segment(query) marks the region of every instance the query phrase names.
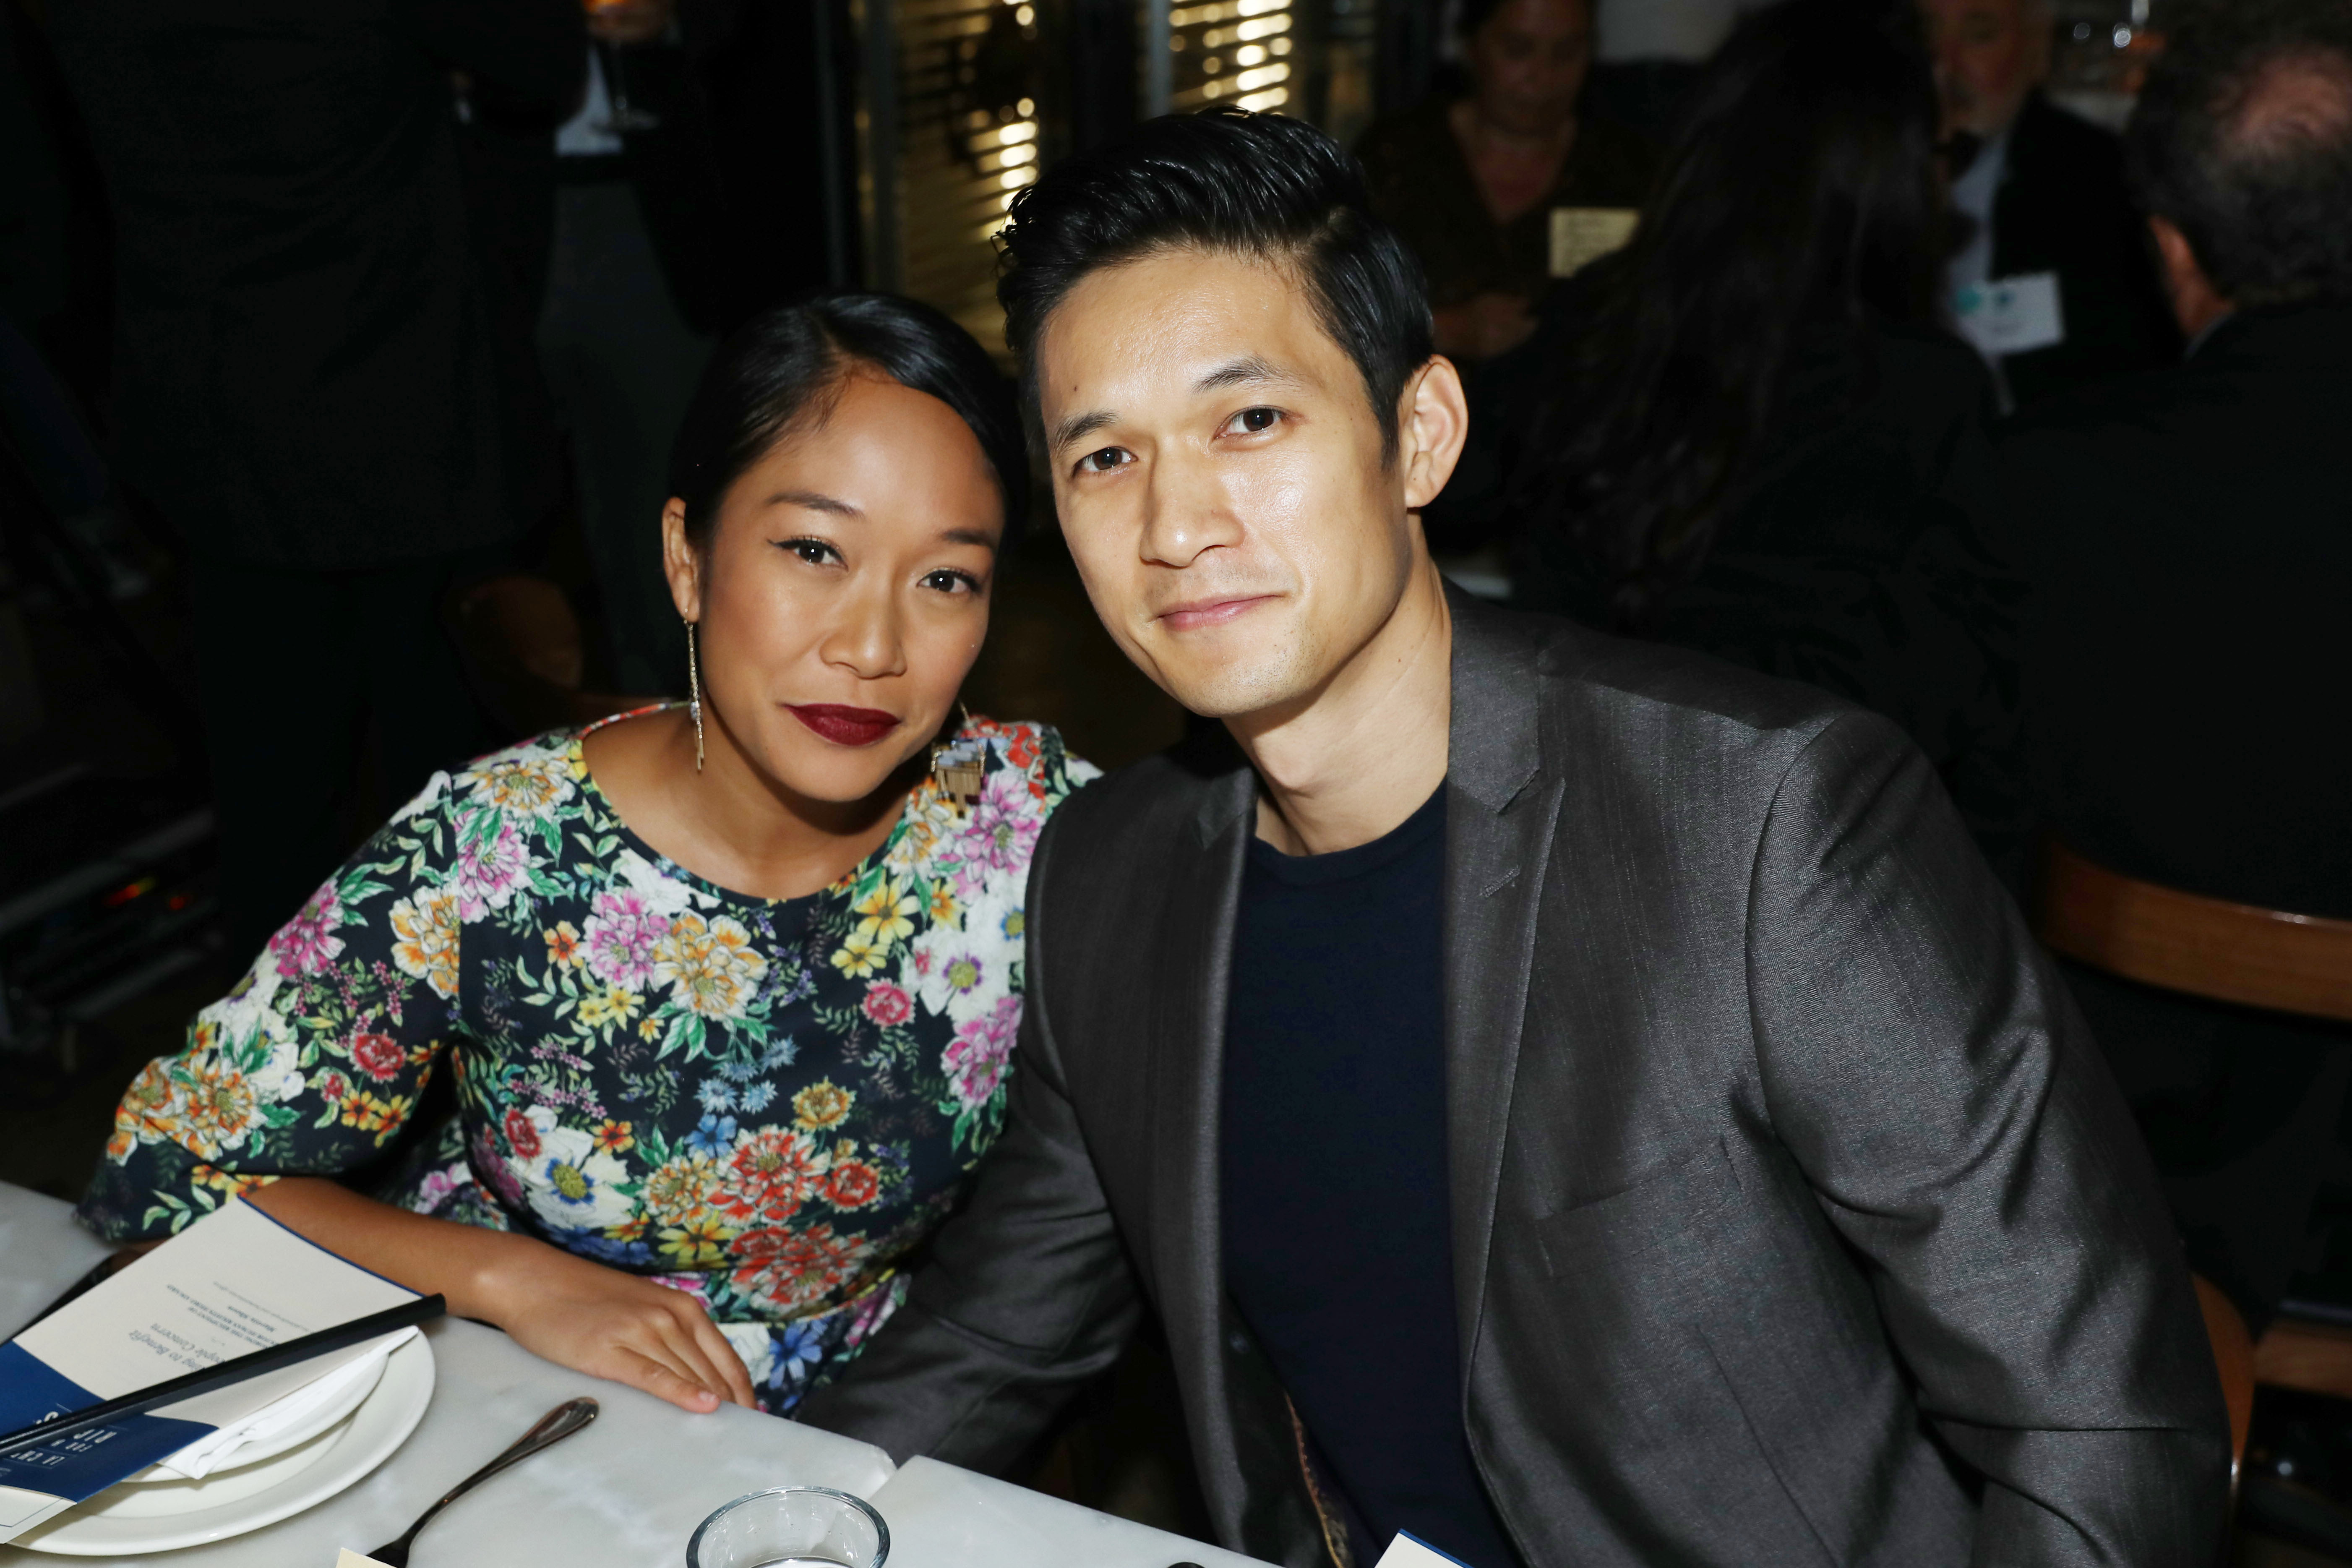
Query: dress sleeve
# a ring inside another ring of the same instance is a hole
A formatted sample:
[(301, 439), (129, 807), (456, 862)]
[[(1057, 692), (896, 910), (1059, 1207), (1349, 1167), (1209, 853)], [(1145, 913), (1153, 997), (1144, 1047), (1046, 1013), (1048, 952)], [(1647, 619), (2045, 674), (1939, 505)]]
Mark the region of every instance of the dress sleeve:
[(459, 890), (450, 872), (459, 837), (446, 808), (447, 778), (438, 774), (425, 793), (385, 826), (273, 937), (233, 992), (197, 1015), (182, 1052), (149, 1062), (116, 1110), (113, 1133), (77, 1215), (85, 1226), (110, 1240), (163, 1238), (240, 1193), (289, 1174), (344, 1175), (376, 1160), (407, 1121), (458, 1022)]

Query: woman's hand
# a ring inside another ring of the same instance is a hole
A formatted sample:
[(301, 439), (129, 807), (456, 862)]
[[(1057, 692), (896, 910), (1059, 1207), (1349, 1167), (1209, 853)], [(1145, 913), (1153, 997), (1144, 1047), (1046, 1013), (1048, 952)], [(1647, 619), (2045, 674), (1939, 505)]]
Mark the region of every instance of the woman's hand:
[(445, 1295), (452, 1314), (491, 1321), (526, 1349), (562, 1365), (635, 1386), (690, 1411), (707, 1414), (726, 1400), (755, 1408), (749, 1375), (740, 1359), (692, 1296), (582, 1258), (528, 1237), (483, 1229), (407, 1212), (316, 1177), (288, 1177), (252, 1191), (247, 1199), (299, 1234), (411, 1289)]
[(530, 1238), (513, 1237), (482, 1286), (484, 1314), (525, 1348), (549, 1361), (644, 1390), (690, 1411), (707, 1414), (725, 1400), (756, 1408), (746, 1366), (696, 1299), (681, 1291), (596, 1263)]

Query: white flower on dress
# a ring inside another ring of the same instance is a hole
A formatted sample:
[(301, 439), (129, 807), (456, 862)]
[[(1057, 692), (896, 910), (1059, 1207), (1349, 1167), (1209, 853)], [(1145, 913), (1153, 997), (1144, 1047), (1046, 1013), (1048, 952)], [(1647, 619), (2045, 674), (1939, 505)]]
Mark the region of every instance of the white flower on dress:
[(616, 1192), (616, 1185), (630, 1179), (626, 1166), (611, 1152), (599, 1149), (591, 1131), (561, 1126), (553, 1110), (534, 1106), (524, 1114), (538, 1131), (536, 1155), (509, 1162), (523, 1185), (526, 1201), (540, 1219), (552, 1229), (602, 1231), (632, 1216), (635, 1201)]

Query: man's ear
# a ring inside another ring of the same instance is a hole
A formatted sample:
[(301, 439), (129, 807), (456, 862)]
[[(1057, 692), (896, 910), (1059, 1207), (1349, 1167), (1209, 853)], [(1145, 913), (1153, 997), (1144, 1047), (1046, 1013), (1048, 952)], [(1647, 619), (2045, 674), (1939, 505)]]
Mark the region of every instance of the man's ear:
[(1468, 434), (1466, 398), (1459, 374), (1448, 358), (1433, 355), (1412, 378), (1400, 399), (1399, 454), (1404, 478), (1404, 501), (1408, 510), (1418, 510), (1431, 504), (1444, 489), (1459, 459)]
[(2193, 339), (2234, 308), (2231, 301), (2220, 294), (2205, 272), (2187, 237), (2178, 226), (2164, 216), (2151, 216), (2147, 221), (2158, 257), (2168, 298), (2185, 337)]
[(698, 622), (701, 616), (701, 552), (698, 551), (687, 534), (685, 502), (675, 496), (667, 502), (662, 517), (663, 564), (676, 609), (684, 621)]

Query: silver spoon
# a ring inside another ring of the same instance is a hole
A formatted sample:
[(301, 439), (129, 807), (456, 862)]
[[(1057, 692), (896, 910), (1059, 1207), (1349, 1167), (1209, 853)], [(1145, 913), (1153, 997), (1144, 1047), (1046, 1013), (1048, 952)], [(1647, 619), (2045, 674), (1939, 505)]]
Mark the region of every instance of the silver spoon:
[(437, 1513), (484, 1480), (583, 1429), (598, 1416), (600, 1407), (595, 1398), (574, 1398), (552, 1409), (510, 1447), (481, 1467), (426, 1509), (404, 1532), (391, 1542), (373, 1549), (368, 1555), (389, 1568), (408, 1568), (408, 1556), (415, 1537)]

